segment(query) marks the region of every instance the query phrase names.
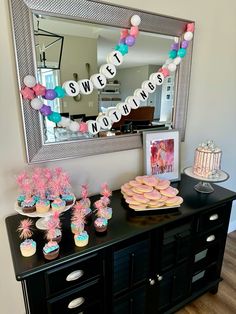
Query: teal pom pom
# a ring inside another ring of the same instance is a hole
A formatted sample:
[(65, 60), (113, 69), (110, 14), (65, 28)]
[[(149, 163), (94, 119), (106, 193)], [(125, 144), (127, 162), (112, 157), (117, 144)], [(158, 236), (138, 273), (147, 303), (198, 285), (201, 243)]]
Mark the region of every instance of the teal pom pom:
[(51, 114), (47, 116), (49, 121), (51, 121), (55, 123), (57, 123), (61, 121), (61, 115), (60, 114), (56, 112), (52, 112)]
[(118, 49), (116, 50), (120, 51), (121, 54), (124, 55), (128, 53), (128, 46), (125, 44), (120, 44), (119, 46), (118, 44)]
[(54, 89), (54, 90), (56, 93), (58, 98), (64, 98), (66, 94), (64, 89), (60, 86), (56, 86)]
[(176, 58), (177, 54), (177, 51), (176, 50), (173, 50), (169, 51), (169, 58), (173, 59)]
[(181, 47), (178, 51), (177, 55), (182, 58), (186, 55), (186, 49), (182, 48)]

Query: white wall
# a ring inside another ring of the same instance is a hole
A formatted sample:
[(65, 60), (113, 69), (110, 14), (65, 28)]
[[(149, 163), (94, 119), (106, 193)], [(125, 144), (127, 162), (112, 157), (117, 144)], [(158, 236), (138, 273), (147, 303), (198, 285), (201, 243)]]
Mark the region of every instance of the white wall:
[[(193, 153), (195, 146), (204, 139), (213, 139), (223, 150), (222, 168), (230, 174), (230, 179), (222, 185), (235, 191), (236, 181), (235, 161), (236, 157), (236, 112), (235, 89), (236, 84), (235, 71), (236, 42), (235, 38), (236, 22), (235, 16), (236, 8), (236, 0), (215, 1), (211, 0), (207, 1), (200, 0), (196, 2), (184, 0), (180, 0), (176, 3), (165, 1), (113, 0), (113, 2), (163, 14), (196, 20), (196, 30), (194, 42), (194, 47), (186, 137), (185, 141), (181, 146), (181, 168), (191, 165), (193, 160)], [(21, 119), (15, 66), (7, 1), (0, 0), (1, 37), (0, 42), (0, 99), (1, 107), (0, 124), (1, 128), (0, 139), (1, 146), (0, 161), (0, 250), (1, 254), (0, 289), (1, 313), (6, 314), (18, 313), (23, 314), (24, 310), (20, 286), (15, 280), (5, 227), (4, 217), (14, 212), (13, 205), (17, 191), (15, 181), (15, 176), (22, 168), (27, 167), (25, 160), (24, 145), (22, 134)], [(107, 181), (112, 189), (119, 188), (122, 183), (142, 172), (142, 150), (133, 150), (123, 152), (57, 162), (57, 166), (62, 166), (71, 176), (74, 189), (78, 194), (79, 184), (89, 181), (91, 193), (96, 193), (101, 182)], [(233, 226), (236, 221), (236, 211), (235, 208), (231, 221)], [(49, 163), (48, 166), (55, 166), (55, 163)]]

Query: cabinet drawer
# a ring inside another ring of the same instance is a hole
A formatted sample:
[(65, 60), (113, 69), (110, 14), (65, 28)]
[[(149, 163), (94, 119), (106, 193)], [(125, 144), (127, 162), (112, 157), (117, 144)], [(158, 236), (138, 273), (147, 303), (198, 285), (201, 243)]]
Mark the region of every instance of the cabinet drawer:
[(67, 313), (74, 314), (87, 314), (102, 313), (102, 301), (101, 303), (102, 295), (103, 290), (101, 285), (98, 280), (91, 283), (92, 284), (85, 285), (67, 293), (65, 293), (54, 298), (49, 299), (47, 302), (48, 312), (51, 314), (56, 314), (60, 313), (67, 314)]
[(92, 255), (86, 258), (80, 259), (74, 262), (68, 263), (62, 266), (56, 267), (54, 269), (50, 270), (45, 273), (45, 277), (47, 296), (49, 296), (53, 294), (61, 291), (68, 288), (72, 288), (78, 284), (90, 279), (94, 278), (102, 273), (102, 265), (100, 256), (97, 254)]
[(220, 276), (218, 268), (216, 263), (213, 263), (207, 267), (203, 268), (200, 270), (194, 273), (194, 274), (192, 277), (192, 292), (198, 291), (201, 289), (202, 289), (208, 285), (216, 283), (220, 281)]
[(202, 232), (203, 232), (210, 229), (224, 224), (229, 217), (230, 213), (230, 207), (226, 204), (221, 206), (220, 206), (210, 210), (203, 214), (201, 216), (199, 219), (199, 231)]
[(198, 252), (201, 248), (202, 249), (218, 244), (216, 243), (220, 243), (224, 234), (224, 230), (221, 228), (217, 228), (210, 231), (206, 232), (199, 237), (196, 241), (196, 249)]

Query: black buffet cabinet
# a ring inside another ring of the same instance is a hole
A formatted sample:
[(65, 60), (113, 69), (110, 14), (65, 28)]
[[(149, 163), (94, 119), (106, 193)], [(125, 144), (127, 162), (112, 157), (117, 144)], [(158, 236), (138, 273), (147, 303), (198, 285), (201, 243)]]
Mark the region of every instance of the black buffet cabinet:
[[(42, 248), (45, 242), (43, 231), (37, 229), (33, 237), (37, 244), (37, 251), (34, 256), (26, 258), (22, 257), (19, 248), (20, 242), (16, 230), (23, 216), (15, 215), (6, 218), (6, 222), (14, 267), (17, 281), (21, 281), (25, 304), (26, 313), (39, 314), (47, 313), (106, 314), (142, 314), (173, 313), (177, 310), (206, 292), (216, 293), (221, 279), (220, 275), (232, 203), (236, 197), (236, 193), (215, 185), (213, 194), (202, 194), (194, 190), (195, 180), (183, 175), (181, 181), (171, 184), (179, 189), (179, 195), (184, 198), (184, 203), (178, 208), (155, 211), (136, 212), (128, 209), (123, 200), (120, 191), (114, 191), (112, 198), (113, 218), (109, 221), (108, 232), (103, 235), (96, 234), (92, 224), (85, 227), (90, 236), (89, 244), (85, 247), (81, 248), (74, 246), (73, 236), (70, 230), (70, 209), (61, 216), (63, 237), (60, 246), (60, 255), (56, 260), (50, 261), (45, 260), (42, 253)], [(96, 200), (100, 196), (93, 196), (92, 201)]]

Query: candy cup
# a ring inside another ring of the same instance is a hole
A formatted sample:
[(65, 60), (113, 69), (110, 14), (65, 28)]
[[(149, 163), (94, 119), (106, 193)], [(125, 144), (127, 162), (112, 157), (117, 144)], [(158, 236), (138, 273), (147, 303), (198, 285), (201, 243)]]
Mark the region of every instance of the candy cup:
[(136, 26), (138, 26), (140, 24), (141, 20), (140, 16), (138, 15), (133, 15), (131, 18), (130, 23), (131, 21), (131, 25)]
[(130, 35), (128, 36), (127, 36), (125, 40), (125, 44), (130, 47), (132, 47), (135, 43), (135, 37)]
[(30, 88), (34, 87), (36, 85), (36, 81), (35, 77), (31, 75), (26, 75), (28, 76), (24, 77), (24, 81), (23, 79), (25, 85)]
[(55, 91), (58, 98), (64, 98), (66, 94), (64, 89), (60, 86), (56, 86), (54, 89), (54, 91)]
[(139, 31), (138, 26), (132, 26), (130, 30), (130, 35), (135, 36), (133, 37), (137, 37), (139, 33)]
[(60, 122), (61, 118), (61, 115), (57, 112), (52, 112), (51, 114), (47, 116), (48, 120), (52, 121), (52, 122), (56, 123)]
[(182, 58), (186, 55), (186, 49), (182, 48), (181, 47), (178, 51), (177, 55)]
[(38, 110), (42, 108), (43, 104), (43, 102), (38, 98), (34, 98), (31, 102), (31, 104), (30, 102), (32, 108), (36, 110)]
[(57, 96), (56, 91), (55, 93), (54, 89), (47, 89), (45, 93), (44, 98), (48, 100), (54, 100)]
[(42, 115), (47, 116), (51, 114), (52, 112), (51, 107), (46, 105), (43, 105), (40, 110), (39, 110)]

